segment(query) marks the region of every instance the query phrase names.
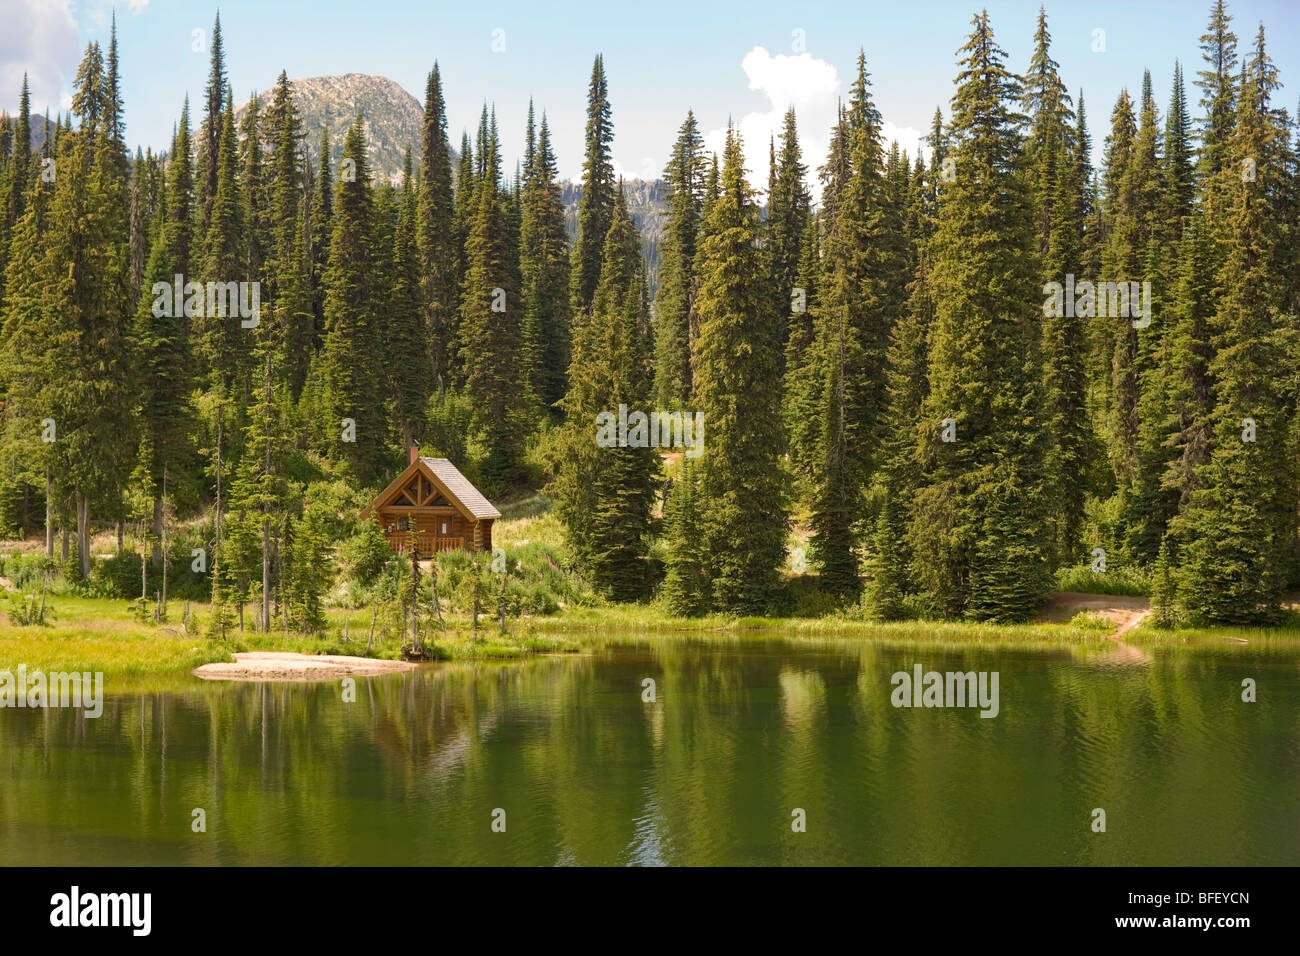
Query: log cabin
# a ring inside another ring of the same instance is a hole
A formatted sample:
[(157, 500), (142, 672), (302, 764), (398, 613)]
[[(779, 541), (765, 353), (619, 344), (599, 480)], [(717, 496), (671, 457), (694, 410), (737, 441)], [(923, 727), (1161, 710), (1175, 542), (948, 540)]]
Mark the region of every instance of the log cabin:
[(411, 447), (408, 467), (391, 482), (362, 513), (363, 517), (374, 517), (393, 551), (406, 552), (409, 541), (409, 532), (413, 525), (416, 535), (417, 558), (427, 558), (438, 552), (464, 548), (472, 553), (492, 550), (492, 527), (501, 514), (446, 458), (420, 457), (418, 447)]

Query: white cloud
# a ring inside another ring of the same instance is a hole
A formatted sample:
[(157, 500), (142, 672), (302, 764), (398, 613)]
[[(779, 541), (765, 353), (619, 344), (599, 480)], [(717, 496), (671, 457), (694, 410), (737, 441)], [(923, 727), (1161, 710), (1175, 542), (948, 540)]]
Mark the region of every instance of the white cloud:
[[(761, 91), (769, 101), (768, 110), (749, 113), (734, 123), (742, 138), (749, 183), (756, 188), (766, 189), (770, 140), (779, 135), (787, 108), (795, 108), (803, 160), (809, 171), (808, 179), (815, 196), (821, 193), (815, 170), (824, 163), (840, 94), (840, 80), (833, 64), (805, 53), (796, 55), (770, 54), (761, 46), (756, 46), (745, 55), (741, 65), (748, 79), (748, 89)], [(704, 135), (706, 153), (718, 152), (720, 160), (725, 140), (726, 128), (717, 128)]]
[(125, 4), (120, 0), (80, 0), (79, 4), (82, 17), (96, 28), (106, 27), (110, 20), (110, 15), (115, 8), (120, 9), (125, 5), (132, 15), (140, 15), (149, 7), (151, 0), (125, 0)]
[(78, 28), (67, 0), (8, 0), (4, 16), (4, 29), (0, 31), (0, 101), (12, 112), (18, 103), (23, 74), (27, 73), (33, 113), (43, 112), (46, 107), (57, 110), (63, 100), (63, 91), (74, 75), (80, 52)]
[(893, 123), (887, 121), (882, 124), (882, 138), (886, 151), (894, 140), (898, 142), (900, 150), (907, 153), (910, 162), (914, 163), (919, 151), (928, 157), (928, 150), (922, 142), (922, 136), (929, 135), (910, 127), (900, 127)]

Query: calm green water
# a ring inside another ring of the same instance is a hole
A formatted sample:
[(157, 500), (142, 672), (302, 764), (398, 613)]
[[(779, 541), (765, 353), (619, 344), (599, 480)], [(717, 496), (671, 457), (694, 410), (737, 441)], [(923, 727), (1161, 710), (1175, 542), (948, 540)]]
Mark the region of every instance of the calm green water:
[[(216, 684), (178, 680), (175, 692), (111, 696), (97, 721), (70, 710), (0, 710), (0, 863), (37, 864), (1297, 864), (1300, 852), (1300, 645), (1275, 644), (1154, 650), (1144, 658), (1104, 651), (1028, 650), (806, 642), (684, 644), (678, 639), (500, 665), (433, 665), (421, 672), (359, 681), (356, 703), (343, 703), (338, 684)], [(998, 671), (1000, 714), (984, 720), (975, 709), (895, 709), (889, 677), (918, 663), (928, 670)], [(1258, 703), (1241, 702), (1242, 678), (1258, 681)], [(191, 832), (191, 810), (206, 809), (207, 833)], [(1091, 811), (1106, 810), (1107, 833), (1091, 832)], [(642, 701), (642, 680), (656, 680), (657, 701)], [(806, 833), (790, 828), (795, 807), (806, 812)], [(491, 831), (496, 808), (505, 810), (506, 832)]]

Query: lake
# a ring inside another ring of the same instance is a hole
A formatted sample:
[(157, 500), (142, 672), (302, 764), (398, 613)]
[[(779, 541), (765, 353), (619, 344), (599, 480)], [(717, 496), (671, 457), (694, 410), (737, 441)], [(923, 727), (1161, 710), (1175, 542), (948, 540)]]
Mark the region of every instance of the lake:
[[(0, 710), (0, 862), (7, 864), (496, 864), (519, 865), (798, 864), (1295, 865), (1300, 854), (1300, 645), (1285, 641), (1143, 649), (1019, 648), (1008, 646), (672, 637), (607, 644), (583, 653), (504, 663), (441, 663), (410, 673), (356, 680), (356, 702), (344, 702), (340, 684), (227, 684), (183, 678), (138, 692), (105, 679), (106, 704), (98, 720), (71, 709)], [(893, 674), (923, 671), (997, 673), (998, 714), (986, 719), (976, 707), (894, 707)], [(1256, 680), (1258, 702), (1242, 702), (1242, 679)], [(202, 809), (207, 832), (194, 832), (195, 809)], [(1105, 832), (1093, 832), (1097, 808), (1105, 811)]]

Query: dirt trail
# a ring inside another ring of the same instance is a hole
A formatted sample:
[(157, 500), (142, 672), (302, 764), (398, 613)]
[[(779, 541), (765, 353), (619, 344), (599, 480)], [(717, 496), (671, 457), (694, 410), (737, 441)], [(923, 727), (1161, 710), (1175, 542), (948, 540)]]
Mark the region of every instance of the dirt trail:
[(1106, 635), (1106, 640), (1115, 643), (1115, 649), (1105, 655), (1116, 662), (1145, 664), (1150, 662), (1150, 656), (1146, 651), (1125, 642), (1124, 635), (1136, 628), (1151, 612), (1149, 599), (1141, 596), (1127, 596), (1088, 594), (1079, 592), (1059, 592), (1053, 594), (1043, 612), (1043, 620), (1058, 622), (1067, 622), (1080, 611), (1090, 611), (1101, 615), (1115, 624), (1117, 629)]

